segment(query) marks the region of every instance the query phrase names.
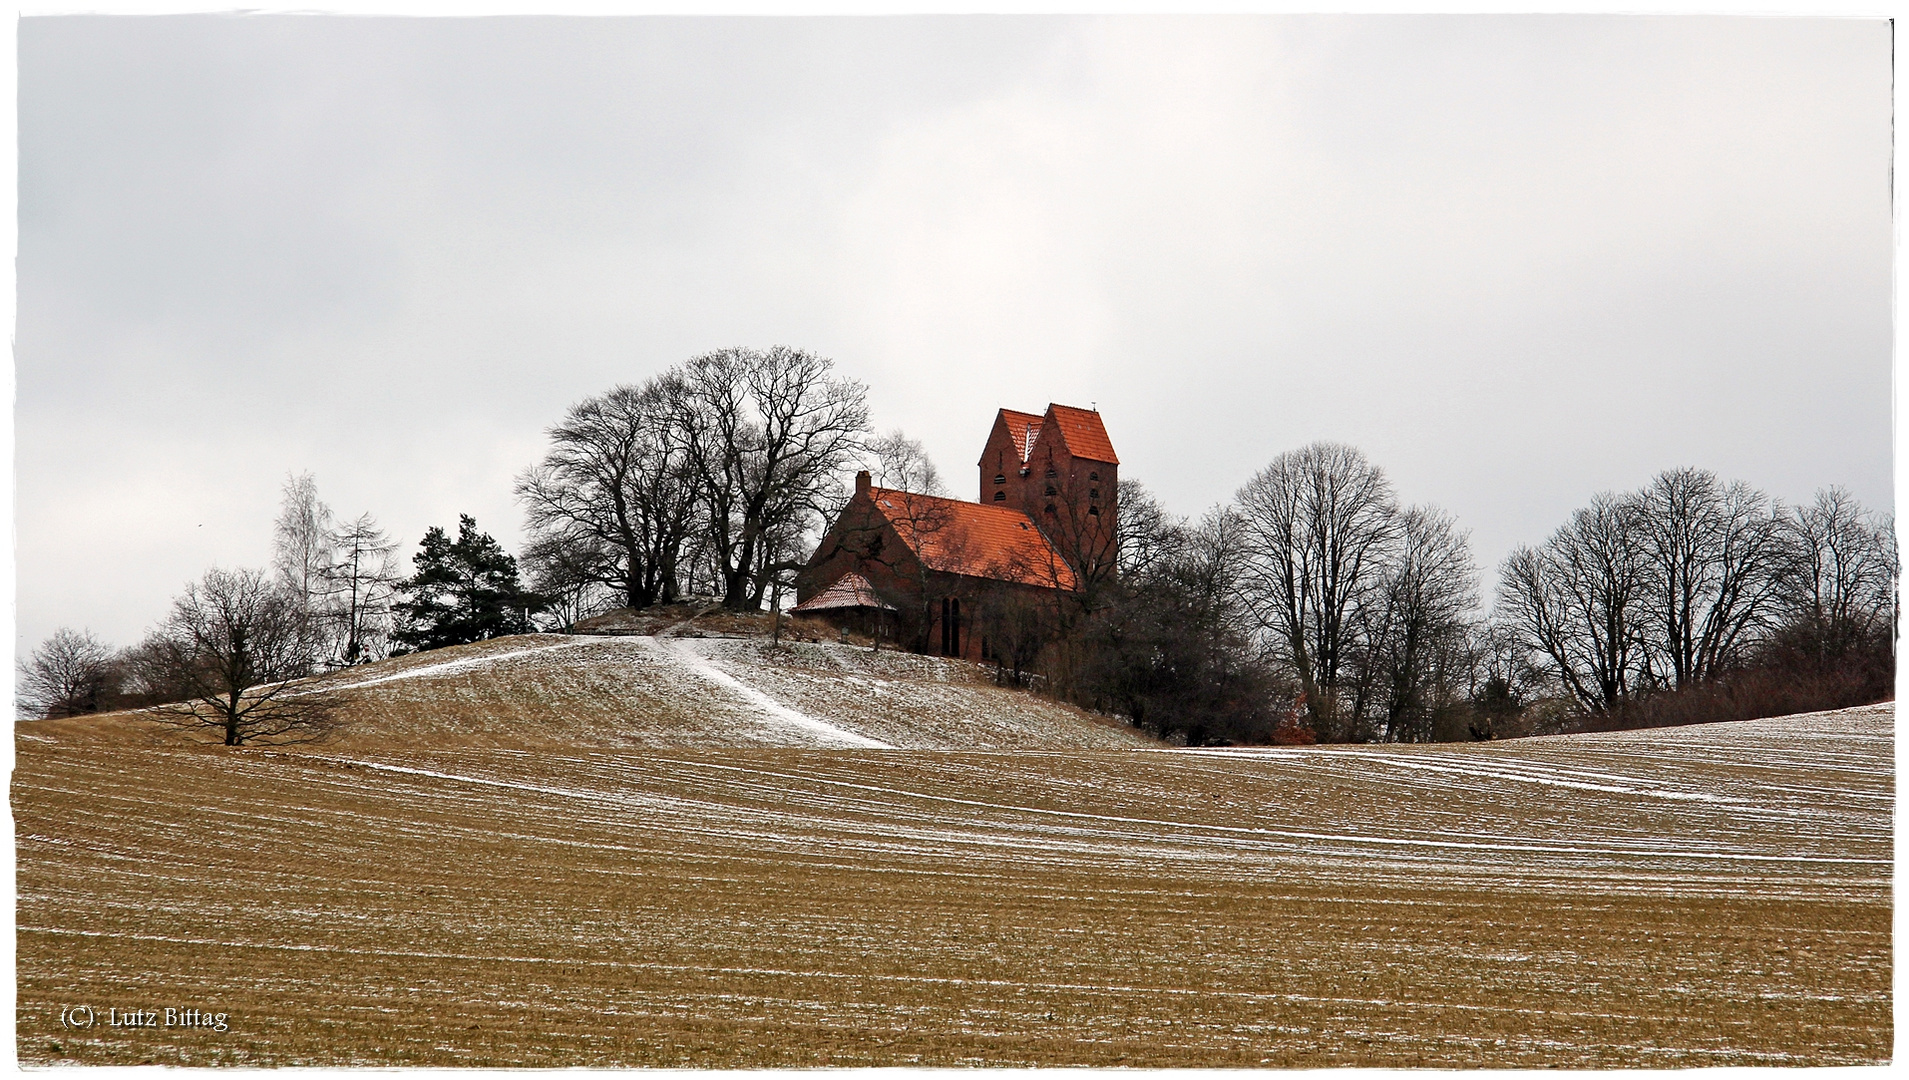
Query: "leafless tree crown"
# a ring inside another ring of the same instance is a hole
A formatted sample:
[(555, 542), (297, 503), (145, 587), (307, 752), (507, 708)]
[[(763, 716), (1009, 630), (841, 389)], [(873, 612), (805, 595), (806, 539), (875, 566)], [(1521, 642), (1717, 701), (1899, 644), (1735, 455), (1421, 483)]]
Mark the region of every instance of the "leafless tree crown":
[(612, 589), (618, 603), (638, 607), (673, 598), (680, 589), (706, 582), (734, 610), (757, 609), (772, 586), (800, 564), (806, 540), (841, 502), (839, 473), (866, 452), (866, 388), (856, 380), (835, 376), (831, 360), (779, 345), (765, 351), (737, 347), (694, 357), (640, 387), (620, 387), (579, 404), (551, 433), (552, 447), (543, 462), (520, 477), (516, 492), (525, 506), (533, 539), (527, 553), (533, 580), (571, 588), (581, 608), (589, 584)]
[(930, 496), (947, 496), (947, 489), (937, 469), (920, 441), (910, 438), (899, 428), (868, 441), (867, 453), (873, 485), (881, 488)]
[(309, 667), (299, 598), (261, 571), (211, 569), (176, 599), (169, 617), (146, 642), (147, 662), (160, 669), (159, 678), (182, 691), (184, 699), (154, 709), (160, 719), (184, 728), (209, 728), (218, 732), (226, 745), (317, 741), (335, 728), (338, 704), (334, 697), (301, 681)]
[(99, 712), (116, 679), (112, 650), (89, 631), (78, 631), (62, 627), (39, 646), (20, 666), (15, 709), (23, 719), (50, 719)]

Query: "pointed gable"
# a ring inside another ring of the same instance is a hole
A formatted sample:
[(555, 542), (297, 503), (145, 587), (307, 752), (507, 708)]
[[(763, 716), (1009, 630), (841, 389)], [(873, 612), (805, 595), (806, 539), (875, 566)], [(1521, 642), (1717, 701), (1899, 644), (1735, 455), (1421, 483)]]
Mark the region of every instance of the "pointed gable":
[(1043, 424), (1043, 416), (1003, 408), (998, 410), (996, 424), (1004, 429), (1021, 463), (1027, 461), (1038, 438)]
[(1098, 412), (1050, 403), (1045, 417), (1038, 421), (1040, 431), (1056, 433), (1067, 450), (1076, 458), (1118, 465), (1119, 462)]

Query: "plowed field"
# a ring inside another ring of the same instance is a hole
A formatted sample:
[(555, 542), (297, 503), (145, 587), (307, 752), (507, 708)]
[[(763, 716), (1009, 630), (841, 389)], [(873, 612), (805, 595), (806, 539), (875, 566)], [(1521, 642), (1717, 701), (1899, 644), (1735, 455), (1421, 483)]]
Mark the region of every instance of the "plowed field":
[[(1890, 1058), (1892, 711), (1883, 708), (1685, 729), (1461, 746), (1222, 751), (1127, 750), (1006, 752), (752, 747), (577, 751), (352, 746), (290, 751), (115, 745), (21, 724), (12, 793), (18, 856), (18, 1050), (23, 1063), (796, 1066), (935, 1064), (1193, 1066), (1672, 1066), (1877, 1063)], [(128, 1011), (223, 1013), (226, 1028), (111, 1025)]]

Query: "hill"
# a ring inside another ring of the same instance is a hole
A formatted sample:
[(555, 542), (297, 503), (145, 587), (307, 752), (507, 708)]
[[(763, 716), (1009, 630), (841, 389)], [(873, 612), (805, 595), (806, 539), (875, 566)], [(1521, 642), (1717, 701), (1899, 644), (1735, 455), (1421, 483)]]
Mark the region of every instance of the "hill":
[[(732, 616), (653, 622), (654, 633), (610, 636), (542, 634), (511, 637), (406, 656), (340, 672), (314, 682), (343, 695), (345, 725), (326, 746), (341, 749), (393, 746), (591, 749), (717, 747), (968, 749), (1119, 749), (1158, 744), (1125, 725), (1013, 688), (997, 686), (985, 668), (961, 661), (838, 643), (794, 640), (775, 646), (762, 636), (703, 636), (716, 627), (737, 635), (756, 628)], [(160, 745), (190, 738), (132, 712), (33, 723), (47, 735)]]

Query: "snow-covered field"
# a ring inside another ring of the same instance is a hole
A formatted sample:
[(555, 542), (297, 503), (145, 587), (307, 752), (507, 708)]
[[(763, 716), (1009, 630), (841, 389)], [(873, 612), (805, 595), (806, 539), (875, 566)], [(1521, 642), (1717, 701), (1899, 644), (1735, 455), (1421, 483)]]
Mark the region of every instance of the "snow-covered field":
[[(19, 1055), (28, 1062), (763, 1066), (919, 1064), (1609, 1066), (1878, 1063), (1890, 1058), (1892, 706), (1738, 724), (1459, 746), (1227, 750), (823, 750), (842, 741), (755, 703), (761, 732), (808, 745), (542, 749), (356, 743), (289, 752), (122, 746), (50, 726), (21, 726), (17, 775)], [(893, 714), (827, 712), (828, 727), (899, 746), (930, 722), (937, 662), (902, 656), (873, 671), (826, 647), (777, 666), (735, 642), (626, 640), (608, 644), (732, 694), (703, 664), (803, 717), (822, 717), (816, 682), (883, 684), (899, 702)], [(230, 1031), (61, 1027), (62, 1005), (225, 1010)], [(428, 673), (383, 670), (380, 690), (467, 677), (485, 665)], [(548, 641), (552, 652), (500, 655), (491, 666), (537, 665), (603, 646)]]

